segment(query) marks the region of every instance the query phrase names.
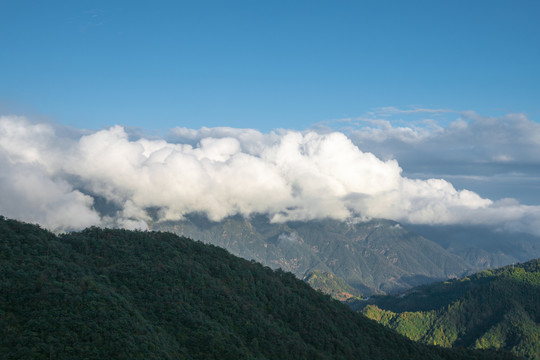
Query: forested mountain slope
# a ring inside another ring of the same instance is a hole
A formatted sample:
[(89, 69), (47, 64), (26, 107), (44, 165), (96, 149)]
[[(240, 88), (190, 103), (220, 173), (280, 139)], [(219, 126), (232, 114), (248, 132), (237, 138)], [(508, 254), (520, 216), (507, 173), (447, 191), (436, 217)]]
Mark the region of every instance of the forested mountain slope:
[(219, 222), (211, 222), (203, 216), (192, 215), (181, 221), (154, 224), (153, 229), (169, 231), (201, 241), (223, 247), (235, 255), (248, 259), (253, 259), (275, 269), (280, 268), (293, 273), (301, 279), (314, 270), (336, 275), (364, 295), (376, 293), (395, 292), (426, 283), (460, 276), (471, 269), (470, 265), (457, 256), (450, 253), (434, 242), (420, 236), (395, 222), (387, 220), (375, 220), (364, 222), (346, 222), (328, 219), (300, 222), (270, 223), (267, 217), (262, 215), (246, 218), (239, 216), (231, 217)]
[(487, 270), (461, 279), (419, 287), (411, 290), (406, 295), (373, 297), (368, 301), (355, 303), (356, 306), (366, 306), (361, 310), (367, 316), (413, 339), (429, 344), (435, 344), (447, 347), (489, 348), (504, 349), (531, 359), (540, 359), (540, 258), (522, 264), (512, 265), (494, 270)]
[(350, 310), (344, 305), (314, 290), (291, 274), (238, 258), (217, 247), (206, 245), (168, 233), (115, 230), (92, 228), (76, 233), (57, 236), (36, 226), (0, 218), (0, 351), (2, 359), (510, 359), (510, 355), (438, 348), (415, 343)]

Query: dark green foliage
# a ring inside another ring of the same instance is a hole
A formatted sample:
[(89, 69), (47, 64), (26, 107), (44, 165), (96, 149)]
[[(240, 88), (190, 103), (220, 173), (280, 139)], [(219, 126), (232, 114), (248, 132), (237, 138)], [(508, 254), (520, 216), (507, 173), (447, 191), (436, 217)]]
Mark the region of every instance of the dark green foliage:
[(448, 347), (457, 346), (476, 348), (492, 348), (508, 350), (531, 359), (540, 359), (540, 258), (523, 264), (513, 265), (494, 270), (488, 270), (460, 279), (421, 287), (411, 290), (406, 296), (386, 296), (374, 297), (366, 302), (356, 302), (355, 306), (364, 305), (363, 314), (415, 340), (430, 344), (436, 344)]
[(5, 359), (506, 359), (511, 357), (502, 354), (443, 349), (414, 343), (350, 310), (344, 305), (314, 290), (291, 274), (232, 256), (222, 249), (197, 242), (168, 233), (115, 230), (92, 228), (76, 233), (57, 236), (38, 227), (0, 218), (0, 358)]

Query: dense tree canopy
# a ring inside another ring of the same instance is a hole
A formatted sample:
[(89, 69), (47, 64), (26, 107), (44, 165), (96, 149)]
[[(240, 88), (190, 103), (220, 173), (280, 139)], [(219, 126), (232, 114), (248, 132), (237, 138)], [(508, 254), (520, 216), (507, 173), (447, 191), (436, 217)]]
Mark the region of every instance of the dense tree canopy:
[(531, 359), (540, 360), (540, 258), (522, 264), (512, 265), (494, 270), (487, 270), (461, 279), (423, 286), (412, 290), (405, 296), (386, 296), (374, 297), (367, 302), (357, 302), (356, 305), (366, 305), (362, 311), (365, 315), (387, 326), (412, 339), (429, 344), (435, 344), (447, 347), (466, 347), (484, 349), (503, 349)]
[(57, 236), (36, 226), (0, 218), (0, 354), (7, 359), (506, 359), (512, 356), (499, 353), (463, 350), (452, 350), (415, 343), (350, 310), (346, 306), (311, 288), (291, 274), (232, 256), (223, 249), (166, 233), (89, 228), (81, 232)]

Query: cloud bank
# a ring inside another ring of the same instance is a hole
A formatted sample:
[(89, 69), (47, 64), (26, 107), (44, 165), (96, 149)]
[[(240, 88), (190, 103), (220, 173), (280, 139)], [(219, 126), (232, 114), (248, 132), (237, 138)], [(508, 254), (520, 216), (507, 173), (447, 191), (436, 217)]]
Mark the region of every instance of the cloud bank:
[(451, 181), (456, 186), (473, 190), (488, 198), (514, 197), (523, 202), (534, 205), (540, 203), (540, 124), (530, 120), (523, 114), (510, 114), (499, 117), (483, 117), (471, 111), (459, 113), (446, 110), (434, 110), (430, 113), (422, 109), (431, 118), (422, 118), (421, 114), (411, 117), (407, 110), (391, 109), (384, 108), (364, 118), (352, 121), (353, 125), (347, 133), (353, 142), (362, 149), (373, 153), (383, 159), (397, 159), (408, 177), (427, 179), (433, 177), (441, 177)]
[[(205, 213), (210, 219), (217, 221), (231, 215), (268, 214), (272, 221), (305, 220), (329, 217), (339, 219), (354, 217), (392, 219), (404, 222), (430, 224), (498, 224), (510, 229), (537, 233), (540, 226), (540, 207), (523, 205), (513, 200), (492, 201), (468, 190), (457, 190), (450, 182), (440, 179), (416, 179), (405, 177), (397, 161), (392, 159), (382, 160), (371, 153), (363, 151), (343, 132), (288, 131), (282, 130), (264, 134), (252, 129), (210, 128), (192, 129), (174, 128), (166, 139), (132, 137), (125, 128), (117, 126), (87, 134), (65, 134), (53, 125), (32, 123), (23, 117), (3, 116), (0, 120), (0, 211), (5, 216), (38, 223), (58, 231), (78, 229), (91, 225), (144, 228), (152, 221), (177, 220), (191, 212)], [(105, 211), (97, 205), (104, 203), (114, 210)]]
[[(402, 120), (397, 126), (396, 115), (404, 115), (413, 110), (401, 110), (395, 109), (391, 112), (385, 108), (382, 112), (372, 113), (373, 117), (356, 120), (357, 124), (365, 124), (350, 132), (351, 137), (358, 145), (375, 148), (375, 144), (385, 144), (376, 149), (380, 151), (384, 145), (392, 144), (389, 149), (402, 151), (413, 148), (432, 151), (436, 153), (436, 157), (442, 160), (456, 158), (465, 163), (473, 163), (488, 162), (499, 163), (518, 162), (539, 164), (540, 160), (536, 152), (540, 146), (540, 124), (530, 120), (523, 114), (510, 114), (500, 117), (485, 117), (470, 111), (459, 113), (456, 119), (452, 121), (445, 127), (438, 125), (437, 120), (432, 118), (425, 118), (415, 123)], [(448, 113), (448, 110), (432, 110), (436, 114)], [(389, 156), (388, 151), (384, 156)]]

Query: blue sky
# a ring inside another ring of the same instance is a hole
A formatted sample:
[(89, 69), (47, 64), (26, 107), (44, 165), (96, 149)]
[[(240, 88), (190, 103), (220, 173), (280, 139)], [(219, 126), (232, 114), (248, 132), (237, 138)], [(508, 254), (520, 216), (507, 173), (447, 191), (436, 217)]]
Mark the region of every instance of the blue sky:
[(537, 121), (540, 116), (540, 72), (537, 67), (540, 62), (540, 3), (533, 1), (171, 1), (22, 1), (3, 1), (0, 7), (0, 39), (3, 54), (0, 58), (0, 112), (41, 115), (63, 124), (93, 129), (116, 124), (162, 131), (177, 126), (192, 128), (222, 126), (255, 128), (266, 131), (276, 128), (305, 129), (321, 121), (361, 116), (375, 108), (390, 106), (401, 108), (415, 106), (475, 111), (485, 115), (524, 112)]
[[(246, 215), (259, 211), (285, 219), (357, 216), (382, 217), (410, 223), (445, 224), (481, 224), (540, 234), (540, 2), (536, 1), (151, 1), (17, 1), (0, 1), (0, 194), (0, 214), (38, 223), (54, 229), (71, 229), (94, 225), (134, 227), (148, 221), (146, 208), (159, 208), (162, 219), (174, 219), (191, 211), (203, 211), (214, 219), (238, 213)], [(115, 216), (102, 213), (94, 204), (104, 201), (118, 210)]]

